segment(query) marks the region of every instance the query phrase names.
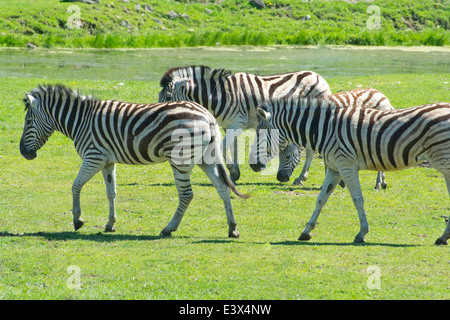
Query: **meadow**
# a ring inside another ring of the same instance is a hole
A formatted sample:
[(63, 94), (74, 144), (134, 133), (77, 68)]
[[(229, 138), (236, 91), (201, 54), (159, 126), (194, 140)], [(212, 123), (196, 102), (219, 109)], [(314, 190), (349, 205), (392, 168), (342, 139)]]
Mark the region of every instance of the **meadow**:
[[(102, 175), (96, 175), (83, 189), (81, 199), (85, 226), (77, 232), (73, 231), (71, 187), (81, 163), (70, 140), (59, 133), (54, 134), (33, 161), (27, 161), (19, 154), (19, 142), (23, 127), (23, 93), (43, 82), (42, 78), (6, 77), (0, 81), (0, 276), (0, 299), (319, 299), (448, 299), (450, 256), (449, 246), (434, 246), (434, 240), (443, 233), (446, 217), (450, 216), (450, 204), (444, 180), (435, 169), (420, 167), (387, 173), (388, 189), (374, 192), (375, 172), (361, 172), (360, 176), (370, 228), (365, 244), (352, 244), (353, 239), (359, 228), (357, 214), (347, 190), (338, 187), (323, 210), (310, 242), (301, 242), (296, 240), (312, 212), (324, 175), (323, 164), (320, 159), (314, 159), (309, 178), (304, 187), (291, 186), (292, 182), (282, 184), (272, 175), (254, 173), (247, 164), (242, 164), (238, 190), (252, 194), (248, 200), (233, 197), (232, 202), (241, 238), (228, 239), (224, 205), (201, 169), (195, 168), (191, 179), (195, 195), (179, 228), (171, 238), (160, 238), (159, 233), (173, 215), (178, 201), (171, 170), (167, 163), (144, 167), (118, 165), (117, 171), (117, 232), (107, 234), (103, 232), (107, 219), (108, 206)], [(377, 88), (387, 95), (395, 107), (400, 108), (439, 101), (449, 101), (449, 74), (444, 71), (431, 74), (394, 74), (356, 77), (340, 76), (327, 79), (333, 92), (353, 89), (357, 85)], [(122, 86), (115, 80), (62, 79), (55, 77), (44, 82), (58, 82), (104, 99), (109, 98), (133, 102), (156, 101), (159, 90), (158, 81), (126, 81)], [(298, 177), (301, 166), (293, 174)]]

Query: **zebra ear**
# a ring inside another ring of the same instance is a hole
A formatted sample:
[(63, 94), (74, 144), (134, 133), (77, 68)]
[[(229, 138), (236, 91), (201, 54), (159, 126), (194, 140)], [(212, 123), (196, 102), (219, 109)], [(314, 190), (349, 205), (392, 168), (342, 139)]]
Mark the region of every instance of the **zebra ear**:
[(258, 107), (257, 110), (257, 115), (263, 119), (263, 120), (268, 121), (270, 120), (271, 114), (271, 113), (265, 110), (261, 107)]
[(30, 105), (32, 109), (37, 109), (39, 105), (39, 100), (37, 98), (30, 94), (25, 93), (25, 98), (28, 102)]

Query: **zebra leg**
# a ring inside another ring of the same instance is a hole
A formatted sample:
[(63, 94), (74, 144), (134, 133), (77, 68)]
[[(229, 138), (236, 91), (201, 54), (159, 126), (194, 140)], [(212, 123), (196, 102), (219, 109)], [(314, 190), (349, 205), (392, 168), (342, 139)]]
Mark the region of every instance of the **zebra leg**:
[(106, 191), (109, 202), (109, 220), (105, 228), (105, 232), (112, 232), (116, 231), (114, 224), (116, 220), (115, 204), (115, 200), (117, 192), (116, 191), (116, 164), (109, 164), (104, 167), (102, 171), (106, 187)]
[(369, 232), (369, 228), (364, 207), (364, 201), (362, 193), (359, 179), (358, 170), (352, 168), (350, 169), (344, 169), (340, 170), (341, 176), (347, 187), (351, 195), (354, 205), (357, 210), (359, 218), (360, 224), (360, 230), (354, 239), (354, 243), (360, 243), (365, 242), (364, 237)]
[(92, 163), (88, 160), (84, 160), (82, 164), (78, 174), (72, 186), (73, 204), (73, 210), (72, 208), (74, 228), (76, 230), (80, 229), (83, 225), (84, 221), (81, 217), (80, 195), (82, 187), (97, 173), (102, 169), (103, 165), (104, 164)]
[(381, 185), (382, 189), (386, 189), (387, 188), (387, 184), (386, 179), (385, 172), (381, 172)]
[[(226, 134), (223, 140), (222, 147), (224, 158), (225, 163), (227, 168), (230, 172), (230, 177), (234, 183), (240, 178), (240, 172), (238, 160), (238, 138), (240, 134), (242, 134), (243, 130), (237, 127), (231, 126), (226, 130)], [(228, 158), (227, 154), (228, 150), (230, 151), (231, 159)], [(232, 144), (230, 149), (230, 144)]]
[[(446, 230), (445, 228), (444, 232), (441, 237), (438, 238), (435, 243), (437, 245), (447, 245), (448, 243), (448, 239), (450, 239), (450, 218), (447, 223)], [(446, 183), (448, 192), (450, 197), (450, 174), (448, 174), (445, 178)]]
[(232, 147), (231, 152), (233, 159), (233, 168), (231, 172), (230, 173), (230, 177), (234, 183), (235, 182), (238, 181), (240, 177), (240, 172), (238, 158), (238, 140), (236, 136), (233, 141), (233, 149)]
[(385, 177), (385, 173), (383, 172), (378, 172), (377, 175), (376, 184), (374, 188), (375, 190), (386, 189), (387, 187), (387, 185)]
[(303, 186), (303, 182), (307, 180), (309, 171), (314, 157), (314, 153), (312, 150), (306, 149), (305, 148), (306, 156), (302, 171), (298, 178), (295, 179), (293, 183), (293, 185), (296, 185)]
[(175, 165), (171, 163), (172, 168), (174, 175), (176, 187), (178, 192), (179, 202), (178, 206), (174, 215), (172, 219), (166, 227), (161, 231), (160, 236), (171, 236), (172, 231), (176, 231), (179, 225), (188, 206), (193, 198), (193, 191), (191, 187), (190, 174), (194, 165), (184, 167), (180, 167)]
[(228, 238), (238, 238), (240, 234), (236, 229), (237, 223), (235, 219), (231, 203), (230, 196), (230, 192), (228, 187), (224, 181), (223, 181), (219, 175), (218, 169), (216, 164), (207, 164), (203, 163), (198, 165), (205, 173), (211, 181), (213, 185), (216, 189), (222, 200), (224, 204), (227, 217), (227, 221), (229, 229)]
[(339, 172), (334, 170), (328, 169), (326, 173), (325, 179), (322, 187), (318, 197), (316, 201), (316, 205), (313, 213), (305, 228), (302, 232), (298, 240), (307, 241), (311, 239), (310, 232), (315, 228), (317, 220), (323, 207), (324, 207), (328, 200), (330, 195), (332, 194), (336, 187), (340, 179)]

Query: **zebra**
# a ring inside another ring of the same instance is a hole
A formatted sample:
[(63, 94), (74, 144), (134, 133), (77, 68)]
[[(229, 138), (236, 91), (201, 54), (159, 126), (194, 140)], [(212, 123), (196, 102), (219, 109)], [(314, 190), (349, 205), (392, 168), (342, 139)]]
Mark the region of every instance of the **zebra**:
[[(55, 85), (40, 85), (25, 95), (24, 100), (26, 113), (23, 133), (20, 142), (20, 152), (28, 161), (36, 158), (38, 150), (43, 146), (54, 131), (58, 131), (74, 141), (75, 148), (82, 160), (82, 165), (72, 187), (73, 201), (73, 220), (75, 231), (83, 226), (84, 221), (81, 217), (80, 194), (82, 188), (97, 172), (102, 171), (106, 187), (106, 191), (109, 202), (109, 219), (104, 232), (115, 232), (116, 214), (115, 210), (116, 184), (116, 163), (138, 165), (146, 165), (160, 163), (168, 160), (172, 168), (179, 197), (179, 203), (171, 222), (161, 231), (160, 236), (170, 236), (177, 228), (193, 196), (190, 180), (190, 172), (196, 164), (205, 172), (223, 200), (227, 217), (230, 237), (239, 237), (230, 200), (229, 189), (243, 199), (249, 196), (239, 192), (228, 177), (223, 162), (220, 142), (221, 138), (220, 130), (215, 119), (205, 108), (194, 102), (176, 102), (152, 104), (127, 103), (114, 100), (98, 100), (90, 96), (85, 96), (60, 84)], [(182, 145), (191, 145), (191, 139), (182, 139), (181, 133), (188, 136), (202, 135), (201, 139), (195, 140), (196, 148), (187, 148)], [(201, 161), (206, 159), (206, 152), (209, 156), (209, 161)], [(197, 156), (197, 164), (192, 160)], [(220, 156), (212, 156), (215, 152)]]
[[(256, 113), (256, 107), (261, 104), (277, 97), (316, 97), (330, 95), (331, 91), (325, 79), (313, 71), (301, 71), (269, 76), (259, 76), (247, 73), (233, 73), (229, 70), (223, 69), (212, 69), (206, 66), (189, 66), (169, 69), (162, 77), (160, 81), (161, 90), (159, 94), (159, 102), (185, 100), (198, 102), (212, 113), (222, 128), (227, 131), (223, 141), (223, 151), (232, 181), (237, 181), (240, 176), (238, 157), (237, 139), (242, 132), (247, 129), (256, 129), (258, 123)], [(229, 149), (232, 159), (228, 159), (226, 153)]]
[[(257, 111), (260, 118), (255, 140), (250, 156), (253, 170), (258, 171), (277, 153), (278, 142), (282, 145), (291, 142), (321, 154), (328, 169), (312, 215), (298, 239), (304, 241), (312, 239), (310, 233), (315, 227), (319, 214), (341, 178), (346, 184), (358, 213), (360, 224), (360, 230), (353, 242), (358, 243), (364, 242), (364, 237), (369, 231), (359, 179), (358, 170), (394, 171), (407, 168), (418, 164), (425, 160), (433, 167), (443, 174), (450, 196), (450, 103), (437, 103), (402, 109), (385, 111), (365, 108), (340, 107), (331, 99), (282, 99), (259, 107)], [(450, 236), (450, 225), (448, 222), (444, 233), (436, 240), (435, 244), (446, 244)]]
[[(371, 108), (381, 110), (394, 110), (388, 98), (378, 90), (373, 88), (367, 88), (365, 89), (360, 88), (345, 92), (335, 93), (328, 97), (336, 106), (343, 107), (354, 107)], [(277, 179), (282, 182), (287, 182), (300, 161), (300, 155), (302, 148), (298, 147), (294, 144), (289, 144), (286, 148), (291, 149), (284, 152), (280, 152), (280, 157), (279, 169), (277, 175)], [(303, 182), (307, 180), (311, 164), (314, 157), (314, 151), (307, 149), (305, 149), (306, 156), (302, 171), (298, 178), (294, 180), (293, 185), (303, 186)], [(385, 173), (380, 171), (377, 175), (376, 183), (374, 189), (378, 190), (382, 189), (386, 189), (387, 185), (385, 175)]]

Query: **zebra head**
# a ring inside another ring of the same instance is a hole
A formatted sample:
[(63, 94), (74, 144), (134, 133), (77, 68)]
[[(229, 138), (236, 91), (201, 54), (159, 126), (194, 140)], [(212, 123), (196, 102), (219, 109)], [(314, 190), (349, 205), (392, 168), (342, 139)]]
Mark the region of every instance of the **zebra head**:
[(277, 180), (281, 182), (285, 182), (289, 181), (290, 177), (298, 164), (300, 163), (300, 153), (301, 149), (293, 143), (289, 143), (284, 149), (280, 151), (279, 161), (279, 166), (277, 176)]
[(20, 153), (28, 160), (32, 160), (36, 158), (37, 152), (45, 143), (54, 131), (55, 129), (54, 125), (44, 107), (43, 99), (39, 94), (38, 90), (34, 90), (30, 93), (25, 93), (24, 101), (27, 112), (25, 118), (24, 130), (20, 142)]
[(281, 135), (280, 130), (274, 127), (273, 122), (273, 116), (271, 106), (264, 105), (257, 108), (257, 113), (259, 121), (256, 133), (255, 141), (251, 149), (250, 156), (250, 167), (256, 172), (262, 171), (266, 168), (266, 164), (276, 155), (278, 154), (280, 149), (286, 148), (287, 143)]
[(160, 92), (158, 102), (181, 101), (192, 100), (187, 97), (186, 91), (187, 93), (187, 87), (191, 79), (185, 78), (176, 78), (165, 84), (164, 84), (163, 88)]
[(223, 69), (212, 69), (206, 66), (188, 66), (186, 67), (177, 67), (169, 69), (162, 77), (160, 81), (160, 85), (162, 89), (159, 94), (159, 102), (174, 101), (196, 101), (204, 106), (207, 102), (201, 95), (207, 95), (208, 90), (212, 91), (216, 90), (216, 82), (223, 81), (233, 73), (229, 70)]

